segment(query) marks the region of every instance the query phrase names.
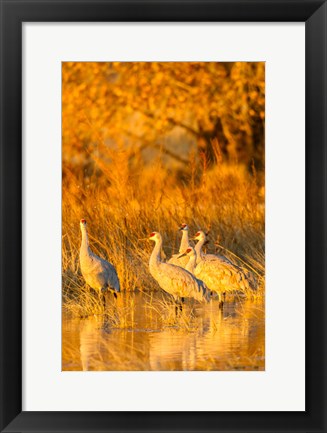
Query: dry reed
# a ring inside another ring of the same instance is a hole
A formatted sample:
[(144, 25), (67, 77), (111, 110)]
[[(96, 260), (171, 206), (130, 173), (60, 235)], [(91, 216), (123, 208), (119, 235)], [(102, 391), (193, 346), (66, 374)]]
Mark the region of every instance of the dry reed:
[[(91, 247), (94, 252), (107, 259), (116, 267), (123, 291), (138, 290), (151, 293), (159, 287), (148, 272), (148, 262), (152, 247), (151, 243), (139, 241), (155, 229), (163, 234), (165, 254), (168, 258), (178, 251), (180, 240), (179, 225), (185, 221), (190, 226), (190, 235), (200, 229), (210, 229), (207, 252), (223, 253), (232, 261), (255, 275), (257, 290), (247, 294), (256, 297), (264, 297), (264, 186), (256, 173), (249, 173), (244, 166), (234, 163), (221, 163), (209, 169), (204, 157), (201, 163), (191, 156), (187, 167), (170, 169), (163, 165), (161, 153), (150, 166), (139, 155), (122, 147), (110, 148), (100, 144), (101, 159), (92, 155), (93, 169), (88, 175), (76, 173), (66, 169), (63, 184), (62, 220), (63, 224), (62, 253), (62, 267), (63, 307), (72, 314), (80, 316), (104, 313), (101, 299), (85, 287), (79, 268), (79, 256), (80, 238), (79, 219), (87, 218)], [(110, 319), (118, 326), (127, 326), (129, 320), (121, 312), (119, 317), (111, 310)]]

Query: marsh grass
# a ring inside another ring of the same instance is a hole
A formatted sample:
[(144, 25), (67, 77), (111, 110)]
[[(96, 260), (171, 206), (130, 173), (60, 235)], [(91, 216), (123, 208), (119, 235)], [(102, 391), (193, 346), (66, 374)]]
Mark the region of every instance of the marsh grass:
[[(165, 253), (168, 258), (179, 250), (180, 234), (177, 229), (183, 221), (188, 223), (191, 236), (199, 229), (210, 229), (207, 253), (222, 253), (255, 277), (256, 290), (245, 294), (249, 297), (264, 297), (264, 186), (256, 173), (249, 173), (244, 166), (234, 163), (225, 164), (221, 163), (209, 169), (205, 161), (196, 163), (191, 157), (188, 167), (167, 169), (162, 162), (160, 154), (152, 165), (144, 163), (140, 157), (119, 147), (111, 149), (101, 146), (102, 158), (93, 157), (93, 171), (87, 175), (76, 173), (66, 168), (63, 183), (62, 221), (63, 225), (62, 250), (62, 289), (63, 308), (73, 314), (81, 317), (93, 314), (104, 314), (102, 300), (86, 287), (80, 273), (79, 261), (80, 235), (79, 220), (84, 217), (87, 221), (91, 248), (97, 254), (109, 260), (117, 270), (123, 292), (138, 290), (149, 294), (161, 289), (148, 271), (148, 263), (153, 245), (149, 242), (141, 241), (154, 229), (163, 235)], [(131, 322), (130, 311), (133, 305), (117, 308), (118, 312), (109, 306), (107, 312), (114, 326), (129, 326)], [(173, 322), (173, 316), (169, 313), (172, 305), (170, 298), (164, 298), (162, 308), (153, 301), (149, 308), (160, 308), (164, 313), (163, 322)]]
[[(159, 329), (171, 328), (187, 330), (188, 331), (193, 331), (198, 328), (195, 320), (195, 303), (188, 299), (183, 305), (175, 303), (172, 297), (162, 292), (158, 292), (155, 297), (151, 296), (147, 296), (145, 303), (146, 314), (150, 315), (153, 311), (158, 322), (157, 324)], [(148, 295), (144, 293), (145, 296)]]

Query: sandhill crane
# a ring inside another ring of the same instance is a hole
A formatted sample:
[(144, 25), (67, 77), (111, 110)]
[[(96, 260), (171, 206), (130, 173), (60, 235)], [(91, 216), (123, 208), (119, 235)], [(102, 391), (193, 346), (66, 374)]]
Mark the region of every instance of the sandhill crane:
[(117, 295), (116, 292), (120, 292), (120, 282), (116, 271), (113, 265), (107, 261), (99, 257), (92, 252), (89, 246), (86, 224), (86, 220), (82, 219), (80, 222), (80, 227), (82, 235), (82, 240), (80, 250), (80, 264), (83, 277), (88, 285), (99, 293), (112, 292), (116, 299)]
[(233, 263), (225, 257), (224, 256), (220, 256), (213, 254), (205, 254), (202, 250), (202, 248), (207, 241), (206, 235), (203, 231), (199, 231), (194, 235), (193, 240), (198, 240), (197, 245), (196, 243), (195, 249), (197, 260), (197, 265), (202, 260), (207, 260), (205, 261), (213, 260), (217, 260), (231, 264)]
[(197, 256), (197, 265), (201, 260), (208, 261), (215, 261), (227, 263), (231, 266), (231, 269), (235, 268), (235, 270), (241, 273), (247, 282), (247, 287), (255, 290), (256, 286), (256, 281), (254, 275), (249, 271), (232, 263), (227, 257), (221, 255), (213, 254), (205, 254), (202, 249), (203, 245), (204, 245), (208, 242), (206, 235), (203, 231), (198, 231), (192, 239), (194, 240), (198, 240), (198, 243), (196, 244), (195, 249)]
[(190, 246), (189, 243), (189, 238), (188, 234), (189, 232), (189, 228), (187, 224), (183, 223), (179, 229), (182, 233), (182, 237), (178, 254), (174, 254), (168, 261), (169, 264), (172, 264), (185, 268), (186, 265), (188, 261), (188, 257), (182, 257), (180, 260), (179, 258), (182, 252), (183, 252)]
[(186, 269), (204, 282), (207, 287), (213, 292), (218, 293), (220, 302), (222, 306), (222, 297), (225, 297), (226, 292), (241, 291), (245, 291), (249, 289), (249, 284), (243, 272), (237, 267), (231, 263), (220, 260), (215, 260), (211, 259), (205, 260), (201, 260), (197, 265), (197, 257), (196, 250), (190, 246), (180, 257), (187, 256), (189, 259)]
[(186, 270), (172, 264), (162, 262), (160, 254), (162, 246), (162, 238), (159, 232), (153, 232), (149, 235), (149, 239), (155, 242), (155, 245), (150, 258), (149, 265), (149, 269), (151, 274), (158, 283), (161, 288), (166, 292), (172, 295), (176, 303), (178, 303), (186, 298), (193, 298), (198, 301), (204, 301), (208, 300), (208, 294), (203, 282), (200, 282), (196, 277)]

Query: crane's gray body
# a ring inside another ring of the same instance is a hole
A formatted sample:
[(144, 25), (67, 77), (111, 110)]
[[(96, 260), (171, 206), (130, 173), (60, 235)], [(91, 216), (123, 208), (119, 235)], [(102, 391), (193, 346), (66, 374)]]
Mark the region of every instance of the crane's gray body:
[(251, 288), (248, 280), (242, 269), (227, 260), (229, 259), (224, 260), (217, 256), (211, 254), (207, 255), (203, 254), (198, 260), (196, 249), (189, 248), (188, 257), (190, 258), (186, 268), (198, 278), (202, 280), (210, 290), (219, 294), (220, 297), (223, 292), (235, 292), (240, 291), (245, 292)]
[(164, 263), (161, 261), (160, 252), (162, 245), (162, 239), (160, 233), (154, 232), (155, 233), (151, 240), (155, 241), (155, 246), (151, 255), (149, 265), (149, 269), (151, 274), (162, 289), (173, 296), (175, 300), (182, 298), (193, 298), (199, 301), (203, 301), (207, 300), (208, 293), (206, 292), (204, 284), (198, 281), (196, 277), (186, 270), (182, 268), (169, 263)]
[(82, 241), (80, 251), (80, 261), (81, 271), (86, 283), (92, 288), (96, 290), (103, 291), (107, 290), (114, 292), (120, 292), (120, 282), (116, 270), (112, 264), (93, 253), (89, 246), (86, 226), (87, 225), (81, 222)]

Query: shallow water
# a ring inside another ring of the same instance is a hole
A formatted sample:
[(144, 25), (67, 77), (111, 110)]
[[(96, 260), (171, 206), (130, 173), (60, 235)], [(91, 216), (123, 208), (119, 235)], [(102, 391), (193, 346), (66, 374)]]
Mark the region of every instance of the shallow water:
[(188, 303), (183, 307), (183, 311), (176, 314), (174, 305), (159, 292), (151, 295), (139, 293), (123, 293), (109, 309), (109, 319), (104, 316), (94, 316), (82, 319), (63, 315), (62, 338), (62, 370), (137, 370), (265, 370), (265, 326), (264, 305), (262, 301), (254, 301), (233, 299), (226, 302), (223, 309), (219, 309), (218, 300), (214, 299), (208, 304)]

